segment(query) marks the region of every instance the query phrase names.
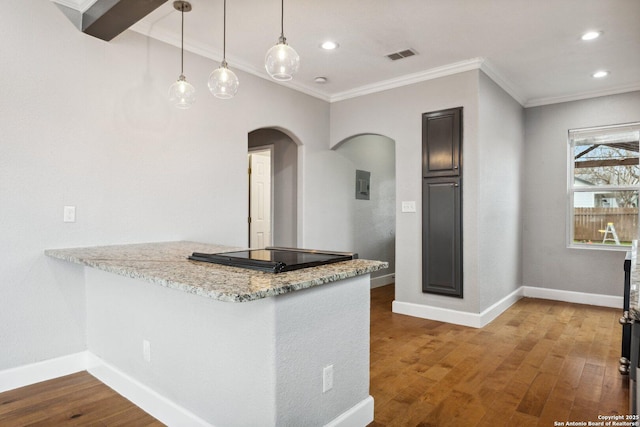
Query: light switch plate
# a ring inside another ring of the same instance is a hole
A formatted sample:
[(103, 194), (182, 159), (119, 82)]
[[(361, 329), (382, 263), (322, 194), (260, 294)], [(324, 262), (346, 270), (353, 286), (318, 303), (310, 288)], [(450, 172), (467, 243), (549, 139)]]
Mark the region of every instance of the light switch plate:
[(402, 201), (401, 208), (402, 212), (405, 213), (411, 212), (415, 213), (416, 211), (416, 202), (414, 201)]
[(333, 365), (330, 365), (323, 368), (323, 393), (327, 392), (333, 388), (333, 374), (334, 372)]

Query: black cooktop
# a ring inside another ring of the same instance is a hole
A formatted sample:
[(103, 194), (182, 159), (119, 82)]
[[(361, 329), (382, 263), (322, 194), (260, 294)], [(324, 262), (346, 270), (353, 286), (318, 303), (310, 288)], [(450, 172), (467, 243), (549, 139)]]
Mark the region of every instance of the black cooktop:
[(207, 262), (231, 266), (251, 269), (273, 273), (278, 273), (344, 261), (358, 258), (358, 254), (339, 252), (332, 252), (312, 250), (289, 248), (268, 247), (264, 249), (253, 249), (230, 252), (208, 254), (195, 252), (187, 258), (191, 260)]

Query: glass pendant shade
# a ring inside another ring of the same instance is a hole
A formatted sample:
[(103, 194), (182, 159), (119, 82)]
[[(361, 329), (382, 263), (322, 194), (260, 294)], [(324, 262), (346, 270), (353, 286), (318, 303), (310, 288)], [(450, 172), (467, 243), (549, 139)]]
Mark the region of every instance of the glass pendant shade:
[(231, 99), (237, 92), (239, 84), (239, 80), (234, 72), (228, 68), (226, 61), (223, 61), (220, 67), (213, 71), (209, 76), (208, 85), (209, 89), (214, 96), (221, 99)]
[(265, 68), (269, 75), (274, 79), (280, 81), (288, 81), (292, 79), (294, 74), (298, 71), (300, 63), (300, 58), (296, 51), (286, 43), (286, 38), (281, 36), (278, 43), (267, 51), (265, 58)]
[(181, 74), (176, 82), (172, 84), (169, 90), (169, 99), (172, 104), (176, 107), (182, 109), (187, 109), (191, 107), (195, 101), (195, 88), (191, 84), (187, 82), (185, 76)]
[(208, 87), (211, 93), (216, 97), (220, 99), (229, 99), (235, 96), (237, 92), (239, 84), (238, 78), (234, 72), (229, 69), (226, 60), (226, 0), (224, 0), (223, 5), (223, 58), (220, 67), (211, 72), (208, 81)]

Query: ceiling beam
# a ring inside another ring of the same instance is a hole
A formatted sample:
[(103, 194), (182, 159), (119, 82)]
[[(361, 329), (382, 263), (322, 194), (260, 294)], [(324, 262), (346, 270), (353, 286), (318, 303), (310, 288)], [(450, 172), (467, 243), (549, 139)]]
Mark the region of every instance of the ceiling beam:
[(83, 13), (82, 26), (83, 32), (106, 41), (109, 41), (124, 31), (168, 0), (98, 0), (88, 9)]
[(78, 29), (87, 34), (106, 41), (111, 40), (166, 2), (168, 0), (97, 0), (89, 7), (83, 10), (87, 1), (81, 3), (71, 0), (52, 0), (56, 5)]

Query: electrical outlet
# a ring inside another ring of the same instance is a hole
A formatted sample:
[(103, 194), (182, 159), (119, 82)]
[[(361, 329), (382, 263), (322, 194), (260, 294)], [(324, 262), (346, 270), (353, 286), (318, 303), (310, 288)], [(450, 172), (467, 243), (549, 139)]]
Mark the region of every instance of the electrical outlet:
[(330, 365), (323, 368), (323, 393), (327, 392), (333, 388), (333, 365)]
[(150, 362), (151, 360), (151, 355), (150, 342), (147, 340), (143, 340), (143, 357), (146, 362)]
[(75, 222), (76, 218), (76, 210), (75, 206), (64, 206), (64, 209), (63, 222)]

